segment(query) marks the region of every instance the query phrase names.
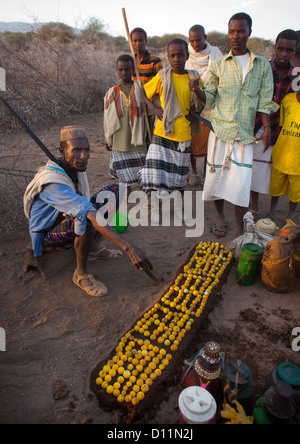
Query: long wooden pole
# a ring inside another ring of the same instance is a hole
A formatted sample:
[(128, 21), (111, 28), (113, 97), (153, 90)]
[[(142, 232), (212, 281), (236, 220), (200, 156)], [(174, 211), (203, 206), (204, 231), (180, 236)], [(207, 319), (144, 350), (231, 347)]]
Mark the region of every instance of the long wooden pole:
[[(133, 46), (130, 32), (127, 19), (125, 8), (122, 8), (122, 12), (125, 26), (129, 44), (131, 53), (134, 61), (134, 64), (137, 81), (140, 88), (142, 88), (139, 72), (135, 55), (135, 52)], [(149, 138), (150, 143), (151, 141), (151, 133), (150, 126), (148, 118), (146, 105), (143, 101), (144, 115), (145, 113), (145, 120)]]

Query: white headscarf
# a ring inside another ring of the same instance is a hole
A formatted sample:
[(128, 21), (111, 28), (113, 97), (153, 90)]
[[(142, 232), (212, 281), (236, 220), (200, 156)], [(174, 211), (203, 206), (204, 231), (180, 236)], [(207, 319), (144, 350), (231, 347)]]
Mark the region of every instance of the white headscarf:
[(206, 47), (199, 53), (195, 52), (190, 43), (189, 46), (189, 58), (186, 64), (186, 69), (191, 70), (197, 70), (199, 73), (204, 83), (210, 64), (216, 59), (222, 57), (222, 52), (216, 47), (212, 46), (206, 41)]

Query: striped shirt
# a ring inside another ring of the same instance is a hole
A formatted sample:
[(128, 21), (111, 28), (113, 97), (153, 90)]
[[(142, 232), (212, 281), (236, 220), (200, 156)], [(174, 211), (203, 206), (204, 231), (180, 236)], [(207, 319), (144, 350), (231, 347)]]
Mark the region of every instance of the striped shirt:
[(212, 62), (208, 72), (205, 84), (204, 91), (206, 95), (206, 106), (209, 110), (214, 104), (215, 106), (210, 117), (216, 136), (221, 140), (225, 142), (233, 143), (238, 134), (242, 145), (252, 144), (255, 140), (254, 133), (255, 121), (257, 113), (270, 114), (278, 110), (278, 106), (272, 101), (274, 84), (270, 63), (262, 57), (254, 55), (250, 50), (250, 61), (244, 82), (241, 66), (235, 60), (231, 50), (230, 53)]
[[(151, 79), (155, 77), (158, 72), (163, 68), (162, 63), (160, 58), (155, 55), (151, 54), (147, 51), (146, 51), (143, 59), (141, 63), (138, 68), (139, 69), (139, 73), (140, 79), (143, 84), (148, 83)], [(134, 74), (133, 80), (137, 80), (136, 76)]]
[[(293, 92), (292, 84), (294, 79), (296, 78), (296, 75), (293, 75), (293, 67), (290, 63), (289, 69), (287, 74), (284, 78), (280, 79), (279, 78), (275, 60), (272, 60), (270, 63), (272, 68), (274, 83), (274, 91), (273, 98), (274, 102), (280, 105), (284, 97), (288, 94)], [(279, 123), (280, 119), (280, 110), (270, 116), (271, 130), (271, 145), (275, 145), (275, 144), (280, 133), (280, 127)], [(256, 121), (255, 132), (257, 132), (261, 128), (262, 124), (261, 120), (259, 117)]]

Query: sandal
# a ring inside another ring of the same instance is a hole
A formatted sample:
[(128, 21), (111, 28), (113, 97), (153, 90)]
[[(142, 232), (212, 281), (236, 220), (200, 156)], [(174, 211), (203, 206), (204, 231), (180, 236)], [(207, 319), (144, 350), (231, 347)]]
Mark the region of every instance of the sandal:
[(216, 220), (213, 225), (212, 227), (212, 231), (215, 236), (218, 237), (225, 237), (227, 233), (227, 226), (225, 222), (221, 222), (221, 224), (218, 224), (218, 220)]
[(118, 258), (123, 256), (123, 254), (121, 250), (116, 250), (106, 249), (104, 246), (97, 251), (95, 252), (91, 252), (89, 257), (89, 261), (94, 261), (100, 259), (111, 259)]
[[(95, 297), (100, 297), (104, 296), (108, 294), (108, 290), (106, 286), (102, 283), (101, 282), (96, 280), (93, 275), (87, 275), (79, 276), (76, 271), (75, 271), (72, 279), (74, 283), (89, 295)], [(84, 286), (83, 281), (85, 281), (90, 282), (85, 285)]]

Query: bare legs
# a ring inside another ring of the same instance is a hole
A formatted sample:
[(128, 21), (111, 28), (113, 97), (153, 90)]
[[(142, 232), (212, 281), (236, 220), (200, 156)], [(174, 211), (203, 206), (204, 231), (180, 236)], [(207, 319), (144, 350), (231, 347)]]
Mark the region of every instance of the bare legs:
[(216, 236), (223, 237), (226, 235), (226, 225), (224, 211), (224, 200), (216, 200), (214, 201), (217, 214), (217, 218), (213, 226), (213, 232)]
[[(197, 160), (192, 153), (191, 156), (191, 157), (192, 177), (190, 178), (189, 183), (189, 184), (193, 186), (200, 185), (200, 178), (198, 178)], [(205, 178), (206, 174), (206, 158), (204, 158), (204, 162), (203, 173), (201, 181), (202, 185), (204, 185)]]
[(87, 266), (89, 255), (92, 249), (94, 239), (95, 231), (94, 227), (92, 225), (88, 225), (85, 235), (75, 237), (74, 247), (76, 254), (77, 267), (76, 272), (77, 270), (78, 275), (82, 276), (88, 273), (88, 268)]
[[(276, 197), (272, 196), (271, 201), (270, 214), (274, 219), (276, 209), (278, 204), (279, 198), (280, 197)], [(297, 208), (298, 203), (294, 203), (290, 201), (289, 206), (288, 214), (287, 215), (287, 219), (292, 219)]]
[[(215, 200), (215, 206), (217, 213), (217, 219), (214, 224), (213, 230), (214, 234), (223, 237), (226, 235), (226, 224), (224, 212), (224, 200)], [(246, 207), (235, 206), (236, 223), (237, 229), (236, 235), (237, 237), (242, 235), (244, 231), (244, 224), (243, 219), (247, 209)]]
[(194, 175), (198, 175), (197, 166), (197, 160), (194, 156), (192, 152), (191, 157), (191, 164), (192, 170)]
[(257, 192), (251, 191), (251, 206), (252, 210), (256, 212), (257, 214), (258, 210), (258, 205), (259, 193)]
[(244, 229), (244, 223), (243, 218), (247, 211), (247, 208), (238, 206), (235, 206), (236, 219), (237, 231), (237, 236), (239, 236), (243, 235)]

